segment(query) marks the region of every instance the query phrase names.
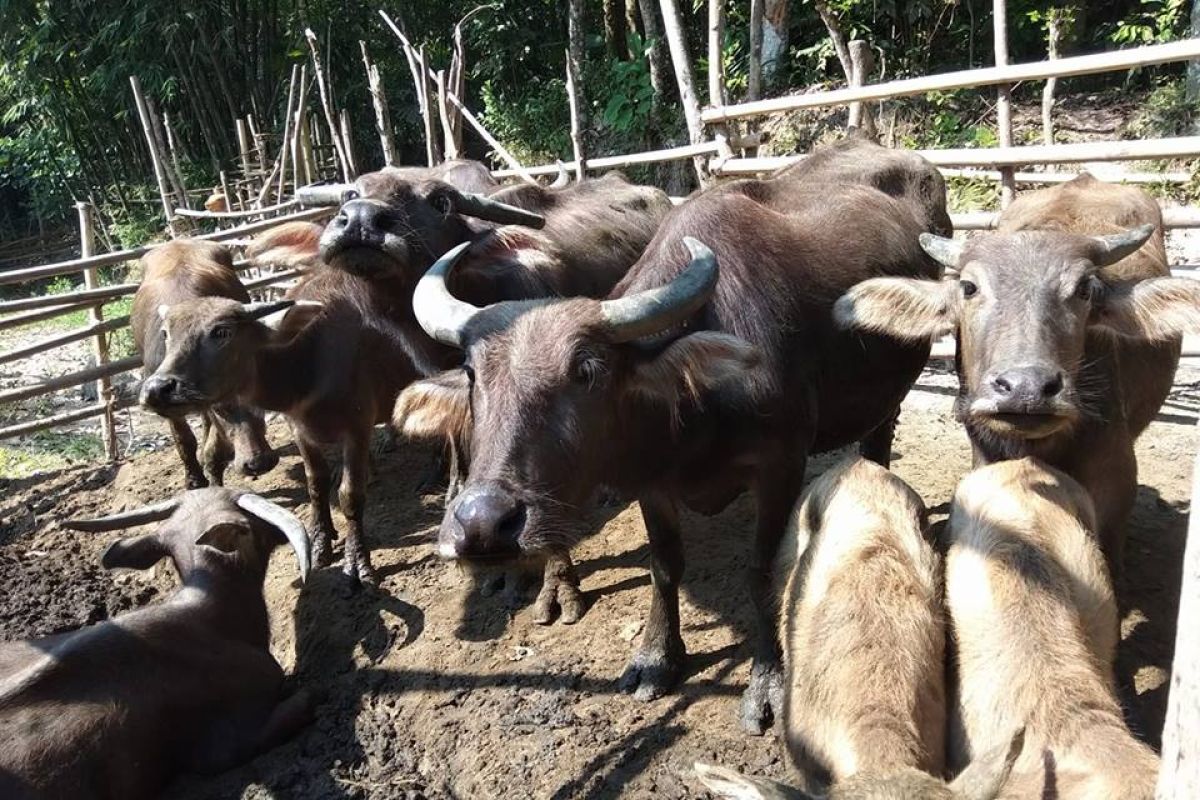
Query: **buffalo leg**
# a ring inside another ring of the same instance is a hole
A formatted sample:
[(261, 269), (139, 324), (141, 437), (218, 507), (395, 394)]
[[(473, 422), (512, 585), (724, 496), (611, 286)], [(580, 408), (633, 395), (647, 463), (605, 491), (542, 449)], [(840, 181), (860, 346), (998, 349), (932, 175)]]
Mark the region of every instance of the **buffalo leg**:
[(257, 476), (268, 472), (278, 464), (279, 457), (268, 441), (266, 433), (266, 423), (261, 411), (239, 405), (220, 405), (213, 408), (214, 420), (223, 426), (227, 437), (233, 445), (236, 464), (244, 475)]
[(349, 435), (343, 447), (343, 458), (342, 480), (339, 491), (339, 504), (348, 526), (344, 551), (343, 569), (346, 574), (362, 583), (374, 585), (378, 582), (363, 535), (366, 487), (369, 473), (371, 431), (356, 432)]
[(212, 412), (206, 412), (205, 436), (203, 453), (205, 471), (211, 484), (217, 486), (223, 486), (223, 479), (228, 465), (232, 462), (234, 455), (234, 447), (227, 434), (225, 427), (220, 418)]
[(581, 618), (585, 609), (582, 595), (579, 589), (579, 581), (568, 551), (556, 551), (548, 555), (544, 569), (542, 586), (534, 605), (533, 621), (537, 624), (548, 624), (553, 621), (556, 609), (560, 614), (560, 618), (563, 624), (573, 624)]
[(310, 506), (310, 525), (309, 534), (312, 547), (312, 557), (314, 565), (322, 567), (328, 566), (332, 561), (331, 543), (336, 534), (330, 508), (330, 467), (319, 446), (305, 438), (298, 430), (295, 437), (304, 465), (306, 484)]
[(880, 465), (886, 468), (890, 468), (891, 452), (895, 430), (898, 420), (900, 409), (898, 408), (890, 417), (864, 437), (860, 442), (860, 455), (864, 458)]
[(254, 741), (250, 757), (267, 751), (289, 740), (314, 720), (317, 698), (306, 689), (301, 689), (293, 694), (283, 699), (275, 708)]
[(640, 645), (621, 679), (621, 690), (633, 693), (638, 700), (650, 700), (660, 697), (672, 687), (682, 671), (687, 652), (680, 633), (679, 586), (684, 568), (684, 558), (679, 528), (678, 510), (671, 499), (659, 493), (640, 497), (639, 502), (648, 535), (651, 554), (652, 599), (650, 611)]
[(175, 448), (185, 468), (187, 490), (207, 487), (209, 482), (197, 457), (197, 442), (194, 434), (186, 419), (182, 417), (168, 419)]
[(773, 566), (781, 540), (794, 505), (800, 493), (806, 459), (783, 455), (761, 468), (756, 483), (757, 505), (756, 533), (748, 577), (757, 630), (757, 639), (749, 684), (742, 698), (740, 720), (744, 729), (751, 734), (760, 735), (782, 711), (783, 687), (782, 661), (777, 626), (776, 605), (772, 589)]

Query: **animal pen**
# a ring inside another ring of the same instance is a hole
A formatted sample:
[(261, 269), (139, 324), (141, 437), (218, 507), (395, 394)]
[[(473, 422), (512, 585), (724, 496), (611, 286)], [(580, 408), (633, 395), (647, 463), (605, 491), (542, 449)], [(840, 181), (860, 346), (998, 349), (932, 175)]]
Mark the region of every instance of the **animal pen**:
[[(1052, 184), (1074, 177), (1066, 171), (1018, 171), (1023, 167), (1097, 162), (1200, 158), (1200, 136), (1075, 144), (1013, 145), (1009, 90), (1018, 82), (1081, 76), (1200, 59), (1200, 39), (1021, 64), (1005, 64), (1003, 14), (998, 14), (996, 66), (868, 84), (870, 47), (850, 41), (848, 51), (855, 64), (850, 87), (700, 108), (674, 0), (662, 0), (665, 29), (689, 130), (689, 144), (646, 152), (590, 157), (583, 151), (576, 113), (572, 114), (573, 158), (561, 163), (524, 166), (491, 135), (465, 105), (460, 36), (456, 36), (456, 60), (448, 74), (430, 69), (424, 50), (415, 48), (387, 13), (379, 12), (405, 51), (417, 89), (429, 163), (459, 155), (464, 119), (491, 146), (505, 166), (492, 171), (495, 177), (530, 181), (568, 169), (578, 174), (644, 164), (693, 160), (702, 187), (719, 178), (760, 175), (800, 161), (805, 155), (759, 157), (760, 136), (753, 132), (751, 120), (790, 111), (848, 106), (860, 126), (872, 125), (870, 103), (952, 89), (996, 87), (999, 147), (919, 151), (948, 176), (999, 181), (1003, 207), (1017, 184)], [(302, 187), (324, 179), (351, 180), (357, 175), (345, 114), (336, 115), (326, 94), (319, 52), (310, 32), (314, 79), (300, 66), (292, 70), (284, 129), (273, 163), (268, 162), (270, 135), (252, 128), (253, 120), (235, 121), (241, 149), (240, 175), (220, 174), (225, 208), (205, 211), (193, 208), (174, 159), (170, 120), (159, 118), (134, 77), (130, 84), (152, 159), (166, 223), (172, 236), (184, 235), (200, 219), (235, 225), (195, 237), (238, 245), (251, 235), (287, 221), (319, 220), (333, 213), (328, 206), (306, 208)], [(0, 272), (0, 285), (18, 285), (58, 276), (83, 275), (85, 288), (71, 293), (0, 301), (0, 331), (84, 310), (90, 312), (87, 325), (0, 354), (0, 364), (14, 363), (84, 339), (94, 342), (95, 366), (0, 392), (0, 404), (17, 402), (94, 382), (98, 401), (64, 413), (28, 419), (0, 428), (0, 440), (100, 416), (106, 454), (110, 460), (119, 456), (113, 422), (115, 413), (133, 401), (115, 396), (111, 378), (141, 367), (138, 356), (111, 360), (107, 337), (130, 324), (128, 317), (103, 319), (101, 303), (134, 294), (137, 284), (100, 285), (99, 269), (136, 261), (156, 244), (96, 254), (92, 207), (78, 203), (80, 258)], [(1190, 517), (1169, 708), (1163, 742), (1159, 798), (1200, 797), (1200, 639), (1193, 634), (1200, 622), (1200, 523)], [(709, 98), (725, 98), (720, 50), (724, 20), (722, 2), (709, 0)], [(372, 93), (385, 164), (396, 163), (385, 93), (364, 46), (362, 54)], [(996, 226), (995, 211), (951, 215), (955, 230), (983, 230)], [(1166, 228), (1200, 228), (1200, 207), (1164, 209)], [(276, 287), (299, 276), (296, 270), (268, 271), (244, 281), (248, 290)], [(1143, 183), (1186, 183), (1194, 177), (1187, 172), (1129, 173), (1125, 180)], [(319, 91), (318, 114), (308, 114), (303, 101), (314, 81)], [(568, 91), (573, 113), (578, 78), (568, 58)], [(952, 343), (938, 343), (934, 358), (953, 355)], [(1194, 473), (1193, 496), (1200, 485), (1200, 460)], [(1190, 266), (1175, 269), (1177, 274), (1194, 275)], [(234, 266), (243, 271), (250, 265), (242, 258)], [(438, 150), (439, 129), (446, 146)]]

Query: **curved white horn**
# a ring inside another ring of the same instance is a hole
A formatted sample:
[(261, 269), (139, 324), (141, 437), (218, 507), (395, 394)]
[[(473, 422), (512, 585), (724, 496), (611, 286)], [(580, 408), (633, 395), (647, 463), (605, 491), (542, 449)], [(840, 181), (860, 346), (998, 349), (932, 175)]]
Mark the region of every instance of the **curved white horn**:
[(957, 269), (963, 246), (963, 242), (929, 233), (922, 233), (919, 238), (920, 244), (927, 254), (945, 266), (951, 269)]
[(554, 181), (550, 184), (548, 188), (553, 189), (559, 189), (566, 188), (571, 182), (570, 174), (561, 160), (556, 160), (556, 164), (558, 169), (558, 174)]
[(1095, 265), (1102, 267), (1111, 265), (1137, 251), (1148, 240), (1155, 230), (1155, 225), (1149, 223), (1115, 234), (1091, 237), (1095, 244), (1093, 250), (1094, 254), (1092, 260)]
[(274, 527), (283, 534), (295, 553), (302, 583), (306, 579), (310, 569), (310, 543), (303, 524), (295, 515), (283, 508), (253, 493), (244, 493), (239, 495), (236, 502), (240, 508)]
[(88, 532), (103, 532), (137, 526), (166, 519), (175, 511), (180, 502), (180, 498), (175, 498), (128, 511), (102, 517), (67, 520), (62, 523), (64, 527), (74, 530)]
[(683, 241), (692, 256), (689, 265), (666, 285), (617, 299), (601, 301), (601, 312), (608, 326), (610, 338), (616, 342), (628, 341), (662, 332), (683, 322), (704, 305), (712, 295), (719, 275), (718, 264), (714, 253), (703, 243), (691, 237), (684, 237)]

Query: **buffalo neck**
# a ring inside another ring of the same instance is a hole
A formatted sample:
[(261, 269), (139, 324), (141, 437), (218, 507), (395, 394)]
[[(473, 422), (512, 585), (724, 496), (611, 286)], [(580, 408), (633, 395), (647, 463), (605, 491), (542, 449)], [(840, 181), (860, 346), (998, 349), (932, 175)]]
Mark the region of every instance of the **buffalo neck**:
[[(254, 373), (247, 398), (251, 404), (266, 410), (288, 412), (301, 403), (312, 391), (316, 384), (318, 364), (318, 350), (317, 333), (313, 331), (314, 325), (286, 340), (273, 339), (261, 347), (255, 354)], [(351, 358), (355, 354), (345, 353), (344, 357)]]
[(188, 605), (191, 609), (188, 617), (196, 624), (209, 624), (225, 638), (243, 641), (256, 646), (268, 647), (270, 634), (269, 620), (262, 591), (262, 576), (243, 569), (229, 575), (227, 569), (211, 569), (203, 565), (196, 565), (189, 570), (181, 587), (169, 602)]

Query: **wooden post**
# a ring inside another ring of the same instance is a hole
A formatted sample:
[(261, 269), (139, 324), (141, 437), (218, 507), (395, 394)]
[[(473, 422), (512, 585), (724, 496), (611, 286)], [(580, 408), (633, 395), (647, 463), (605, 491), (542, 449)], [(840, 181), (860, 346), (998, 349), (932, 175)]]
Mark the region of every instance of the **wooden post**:
[[(1042, 110), (1043, 144), (1050, 145), (1054, 143), (1053, 124), (1052, 112), (1057, 81), (1057, 77), (1051, 77), (1046, 80), (1043, 91), (1042, 100)], [(1048, 13), (1047, 26), (1048, 60), (1057, 60), (1059, 56), (1058, 49), (1061, 37), (1064, 20), (1062, 10), (1051, 9)], [(1191, 69), (1189, 64), (1189, 75)]]
[(163, 127), (166, 137), (169, 152), (174, 172), (178, 176), (180, 183), (184, 190), (180, 199), (182, 207), (186, 209), (191, 208), (189, 199), (186, 192), (186, 186), (183, 186), (183, 180), (181, 168), (176, 145), (176, 138), (167, 112), (164, 110), (162, 119)]
[(176, 229), (170, 201), (165, 172), (156, 146), (152, 123), (150, 119), (147, 105), (137, 75), (130, 75), (130, 81), (134, 96), (136, 108), (142, 125), (147, 147), (151, 157), (152, 165), (162, 205), (167, 227), (173, 238), (176, 234)]
[(319, 176), (314, 154), (312, 138), (312, 122), (309, 113), (302, 113), (300, 120), (300, 151), (304, 165), (305, 183), (314, 183)]
[[(109, 376), (105, 375), (96, 380), (96, 397), (106, 406), (101, 419), (102, 435), (106, 456), (110, 462), (118, 459), (118, 451), (114, 423), (114, 398)], [(87, 202), (76, 202), (80, 233), (80, 258), (87, 258), (94, 255), (94, 234), (91, 207)], [(105, 333), (99, 331), (93, 339), (93, 351), (97, 366), (101, 367), (109, 363), (109, 351)], [(85, 286), (88, 290), (99, 288), (98, 268), (90, 268), (83, 271)], [(89, 320), (93, 326), (103, 322), (102, 304), (89, 308)]]
[(1191, 502), (1183, 564), (1181, 589), (1167, 711), (1162, 738), (1161, 763), (1155, 800), (1189, 800), (1200, 796), (1200, 743), (1196, 735), (1200, 727), (1200, 587), (1200, 506), (1196, 503), (1200, 495), (1200, 452), (1193, 465)]
[(147, 97), (146, 102), (151, 124), (155, 145), (157, 149), (167, 177), (168, 183), (178, 199), (178, 205), (185, 208), (190, 208), (186, 194), (186, 187), (177, 166), (173, 165), (169, 155), (169, 151), (163, 123), (158, 114), (157, 108), (152, 100)]
[(275, 195), (281, 203), (286, 196), (283, 191), (287, 185), (288, 169), (288, 158), (291, 154), (292, 122), (292, 107), (296, 101), (296, 81), (301, 67), (297, 64), (292, 64), (292, 76), (288, 83), (287, 110), (283, 112), (283, 138), (279, 143), (279, 184), (276, 188)]
[(351, 171), (352, 177), (357, 177), (358, 172), (356, 159), (353, 148), (353, 141), (350, 118), (347, 110), (343, 108), (339, 114), (340, 131), (346, 155)]
[(566, 52), (566, 88), (568, 96), (573, 153), (576, 167), (576, 179), (581, 182), (585, 176), (585, 165), (586, 155), (581, 133), (580, 124), (579, 94), (573, 73), (575, 73), (569, 48)]
[(240, 206), (238, 199), (232, 192), (228, 180), (226, 172), (222, 169), (219, 174), (222, 191), (226, 200), (226, 206), (229, 211), (244, 210)]
[[(715, 107), (723, 106), (726, 101), (724, 88), (723, 67), (723, 52), (722, 48), (725, 19), (724, 0), (708, 0), (708, 85), (709, 105)], [(714, 138), (718, 147), (718, 158), (728, 158), (734, 156), (728, 142), (728, 125), (713, 125)]]
[(421, 104), (426, 143), (427, 161), (429, 167), (436, 166), (441, 160), (433, 118), (433, 110), (430, 102), (429, 87), (431, 75), (423, 45), (417, 52), (416, 59), (422, 79), (418, 88), (422, 97)]
[[(997, 105), (997, 125), (998, 143), (1000, 147), (1012, 147), (1012, 125), (1011, 86), (1007, 84), (1002, 84), (998, 86)], [(993, 0), (995, 62), (998, 68), (1008, 64), (1008, 55), (1006, 17), (1006, 0)], [(1001, 167), (1001, 185), (1000, 202), (1001, 208), (1006, 208), (1015, 197), (1015, 181), (1012, 167)]]
[(301, 138), (302, 121), (306, 113), (306, 104), (308, 87), (307, 76), (307, 64), (300, 64), (299, 88), (293, 122), (292, 136), (290, 144), (293, 167), (293, 182), (295, 191), (305, 184), (306, 173), (300, 144)]
[[(436, 83), (438, 113), (441, 126), (444, 145), (444, 155), (446, 159), (457, 159), (461, 155), (456, 143), (453, 120), (447, 99), (448, 92), (447, 79), (444, 71), (439, 70), (435, 75)], [(427, 142), (432, 138), (432, 133), (427, 135)]]
[(361, 40), (359, 42), (368, 81), (368, 87), (372, 98), (378, 132), (385, 166), (392, 166), (398, 163), (387, 101), (378, 67), (370, 61), (365, 41)]
[(346, 183), (351, 182), (354, 178), (348, 156), (344, 150), (328, 91), (325, 77), (321, 65), (316, 34), (309, 28), (305, 28), (305, 34), (313, 60), (315, 75), (320, 97), (322, 110), (324, 114), (335, 154), (340, 165), (343, 178)]
[[(849, 80), (850, 87), (861, 87), (867, 83), (867, 78), (874, 68), (874, 55), (869, 44), (862, 40), (853, 40), (847, 45), (852, 68)], [(869, 105), (861, 102), (856, 102), (849, 105), (848, 116), (848, 127), (859, 129), (869, 138), (873, 140), (876, 138), (876, 127), (873, 113)]]
[[(670, 50), (691, 144), (699, 144), (703, 138), (703, 124), (700, 118), (700, 109), (695, 93), (690, 58), (688, 51), (681, 17), (676, 0), (660, 0), (664, 26)], [(702, 187), (708, 183), (705, 158), (697, 156), (693, 160), (698, 180)]]
[(251, 172), (249, 150), (249, 143), (245, 120), (240, 118), (235, 118), (235, 128), (239, 151), (239, 157), (243, 178), (248, 178)]
[(762, 85), (762, 70), (763, 24), (765, 0), (751, 0), (750, 17), (750, 33), (747, 94), (746, 100), (752, 101), (760, 98)]

